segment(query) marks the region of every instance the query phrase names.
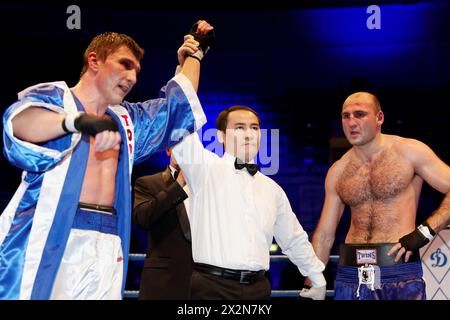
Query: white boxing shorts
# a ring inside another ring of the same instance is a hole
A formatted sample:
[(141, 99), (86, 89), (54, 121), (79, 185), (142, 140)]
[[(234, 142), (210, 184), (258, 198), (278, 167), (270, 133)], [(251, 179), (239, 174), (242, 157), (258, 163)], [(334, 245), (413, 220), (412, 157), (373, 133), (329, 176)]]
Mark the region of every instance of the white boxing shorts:
[(84, 205), (80, 203), (69, 237), (55, 281), (50, 298), (58, 300), (122, 300), (123, 256), (120, 238), (117, 234), (117, 217), (114, 213), (114, 207), (109, 210), (98, 210), (99, 206), (91, 205)]

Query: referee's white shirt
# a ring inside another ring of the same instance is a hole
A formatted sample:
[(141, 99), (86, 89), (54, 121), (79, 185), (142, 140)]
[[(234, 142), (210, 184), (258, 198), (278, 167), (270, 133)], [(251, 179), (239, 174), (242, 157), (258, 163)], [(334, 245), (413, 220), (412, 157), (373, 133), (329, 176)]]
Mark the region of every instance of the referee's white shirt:
[(315, 287), (326, 285), (322, 272), (325, 267), (315, 254), (306, 234), (292, 210), (286, 194), (276, 182), (259, 172), (252, 176), (245, 169), (239, 170), (234, 168), (235, 157), (225, 152), (222, 158), (204, 148), (196, 132), (187, 137), (173, 148), (173, 153), (191, 190), (189, 216), (191, 229), (193, 258), (195, 263), (203, 263), (230, 269), (259, 271), (263, 269), (268, 271), (270, 260), (270, 248), (274, 237), (279, 246), (304, 276), (308, 276)]

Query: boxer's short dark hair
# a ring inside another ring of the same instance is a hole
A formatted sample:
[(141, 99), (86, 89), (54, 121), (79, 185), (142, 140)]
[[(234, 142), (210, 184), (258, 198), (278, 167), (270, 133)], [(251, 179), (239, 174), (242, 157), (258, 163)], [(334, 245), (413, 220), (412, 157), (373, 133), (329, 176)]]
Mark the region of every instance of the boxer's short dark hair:
[(106, 32), (96, 36), (91, 42), (85, 51), (84, 56), (84, 64), (80, 76), (81, 76), (87, 71), (88, 67), (88, 54), (91, 52), (95, 52), (102, 61), (105, 61), (107, 57), (121, 47), (125, 46), (131, 51), (138, 61), (142, 59), (144, 55), (144, 50), (138, 45), (134, 39), (127, 35), (119, 33), (113, 32)]

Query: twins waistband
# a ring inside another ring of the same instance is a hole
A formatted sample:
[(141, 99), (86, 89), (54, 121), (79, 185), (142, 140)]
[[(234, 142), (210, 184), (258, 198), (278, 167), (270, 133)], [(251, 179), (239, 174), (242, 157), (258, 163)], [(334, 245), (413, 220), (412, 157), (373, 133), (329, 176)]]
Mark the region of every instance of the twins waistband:
[(72, 228), (84, 230), (89, 230), (116, 235), (118, 235), (117, 222), (117, 217), (115, 214), (115, 209), (112, 207), (79, 203), (79, 204), (72, 226)]
[[(375, 244), (343, 244), (340, 248), (340, 252), (339, 265), (346, 266), (358, 266), (367, 264), (371, 264), (381, 266), (391, 266), (405, 263), (404, 259), (405, 255), (396, 263), (395, 258), (397, 252), (388, 257), (387, 252), (393, 247), (394, 243), (377, 243)], [(408, 262), (420, 261), (420, 254), (417, 249), (409, 258)]]

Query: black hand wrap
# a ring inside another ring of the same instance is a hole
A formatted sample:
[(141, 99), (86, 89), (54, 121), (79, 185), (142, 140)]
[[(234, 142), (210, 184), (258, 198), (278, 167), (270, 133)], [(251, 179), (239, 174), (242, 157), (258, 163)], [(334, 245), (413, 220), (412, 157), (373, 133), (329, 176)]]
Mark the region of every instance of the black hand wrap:
[(74, 116), (67, 116), (62, 124), (63, 129), (67, 132), (79, 132), (87, 134), (95, 137), (99, 133), (105, 131), (119, 131), (117, 123), (113, 120), (108, 118), (103, 118), (82, 113), (81, 113), (74, 118)]
[(399, 241), (404, 248), (408, 251), (413, 251), (417, 250), (425, 245), (430, 241), (420, 230), (416, 228), (414, 231), (402, 237)]
[[(215, 33), (214, 29), (213, 29), (209, 31), (205, 34), (200, 34), (196, 33), (198, 25), (198, 23), (195, 23), (191, 28), (189, 32), (189, 34), (193, 36), (195, 40), (199, 42), (199, 48), (202, 52), (203, 54), (202, 56), (206, 54), (215, 38)], [(193, 57), (198, 58), (194, 53)]]
[(76, 118), (74, 122), (74, 127), (82, 133), (85, 133), (94, 136), (99, 133), (103, 131), (118, 131), (118, 125), (114, 120), (106, 118), (101, 118), (94, 116), (83, 114)]

